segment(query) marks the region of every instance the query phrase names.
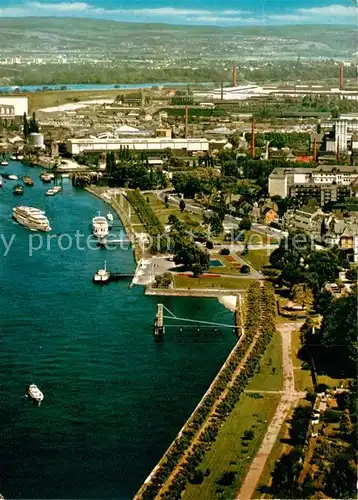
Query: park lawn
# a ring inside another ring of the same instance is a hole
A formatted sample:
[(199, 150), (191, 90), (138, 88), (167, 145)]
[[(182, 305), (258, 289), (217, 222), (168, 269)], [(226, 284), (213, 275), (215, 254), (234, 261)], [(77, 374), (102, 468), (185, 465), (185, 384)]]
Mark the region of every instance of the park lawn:
[(282, 346), (281, 337), (278, 331), (276, 330), (269, 345), (266, 350), (264, 355), (261, 359), (260, 366), (260, 370), (252, 379), (246, 389), (259, 391), (267, 390), (278, 391), (282, 389), (283, 385), (282, 360)]
[(198, 214), (190, 213), (186, 210), (182, 213), (177, 205), (169, 204), (167, 209), (165, 203), (158, 199), (154, 193), (149, 193), (143, 195), (149, 202), (150, 205), (153, 210), (162, 224), (168, 224), (168, 219), (169, 215), (174, 215), (178, 217), (178, 219), (185, 223), (191, 227), (198, 227), (201, 222), (201, 216)]
[[(239, 489), (253, 458), (256, 454), (279, 402), (280, 395), (276, 394), (263, 395), (259, 398), (247, 394), (243, 394), (233, 410), (224, 422), (212, 447), (205, 455), (199, 469), (203, 471), (210, 468), (210, 474), (204, 478), (203, 483), (198, 485), (188, 484), (182, 498), (184, 500), (212, 500), (218, 498), (233, 499)], [(231, 470), (237, 474), (232, 485), (228, 486), (221, 486), (216, 483), (223, 473)], [(241, 438), (245, 430), (253, 429), (254, 435), (252, 441), (245, 441), (249, 446), (244, 446)]]
[(270, 249), (260, 249), (256, 250), (249, 250), (247, 254), (241, 255), (241, 257), (245, 260), (255, 269), (259, 271), (260, 270), (265, 266), (269, 264), (269, 259), (271, 251)]
[(268, 236), (266, 233), (261, 233), (257, 231), (251, 229), (246, 231), (245, 232), (244, 239), (244, 243), (249, 243), (247, 244), (255, 246), (260, 245), (271, 245), (278, 244), (278, 241), (279, 242), (277, 238)]
[(218, 289), (241, 290), (247, 289), (250, 285), (255, 280), (247, 278), (219, 277), (215, 277), (211, 278), (207, 277), (195, 278), (189, 275), (174, 275), (174, 280), (175, 288), (190, 289)]

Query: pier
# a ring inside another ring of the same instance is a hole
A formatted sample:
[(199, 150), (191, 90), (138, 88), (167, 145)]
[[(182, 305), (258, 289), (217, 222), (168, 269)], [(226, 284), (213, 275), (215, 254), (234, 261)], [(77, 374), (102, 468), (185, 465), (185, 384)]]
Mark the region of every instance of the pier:
[(118, 281), (122, 280), (131, 279), (135, 276), (134, 275), (133, 273), (122, 273), (118, 272), (112, 273), (112, 271), (109, 275), (109, 281)]
[[(176, 328), (181, 331), (185, 328), (191, 328), (195, 327), (198, 331), (202, 328), (210, 328), (215, 330), (216, 332), (218, 328), (228, 328), (232, 329), (234, 333), (237, 333), (240, 337), (240, 329), (238, 326), (232, 325), (193, 319), (179, 317), (162, 304), (158, 304), (156, 317), (154, 325), (154, 336), (162, 336), (165, 332), (165, 328), (168, 327)], [(179, 324), (171, 324), (164, 326), (164, 319), (171, 320), (176, 320)], [(165, 316), (164, 312), (169, 313)]]

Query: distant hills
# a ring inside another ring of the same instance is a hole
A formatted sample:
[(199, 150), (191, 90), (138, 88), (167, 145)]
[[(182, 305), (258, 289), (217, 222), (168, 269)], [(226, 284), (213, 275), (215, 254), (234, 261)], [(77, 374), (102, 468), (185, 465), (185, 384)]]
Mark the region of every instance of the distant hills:
[(89, 19), (30, 17), (26, 18), (0, 18), (1, 45), (0, 50), (0, 57), (17, 56), (58, 54), (77, 55), (91, 53), (93, 57), (114, 56), (123, 59), (137, 57), (162, 60), (164, 58), (191, 59), (200, 58), (229, 60), (267, 58), (296, 58), (300, 56), (304, 58), (345, 58), (349, 60), (357, 50), (356, 26), (295, 26), (241, 27), (179, 26), (164, 24), (144, 24)]

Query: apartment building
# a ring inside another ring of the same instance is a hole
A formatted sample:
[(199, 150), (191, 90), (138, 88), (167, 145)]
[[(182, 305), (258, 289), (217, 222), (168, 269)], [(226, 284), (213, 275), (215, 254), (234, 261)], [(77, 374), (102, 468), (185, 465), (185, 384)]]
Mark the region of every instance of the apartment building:
[(341, 201), (346, 197), (350, 197), (352, 189), (351, 187), (358, 178), (358, 167), (354, 166), (340, 166), (338, 165), (332, 166), (327, 165), (314, 168), (275, 168), (269, 176), (269, 184), (268, 188), (270, 197), (277, 196), (285, 197), (290, 196), (299, 198), (303, 203), (311, 198), (315, 198), (322, 206), (329, 202)]

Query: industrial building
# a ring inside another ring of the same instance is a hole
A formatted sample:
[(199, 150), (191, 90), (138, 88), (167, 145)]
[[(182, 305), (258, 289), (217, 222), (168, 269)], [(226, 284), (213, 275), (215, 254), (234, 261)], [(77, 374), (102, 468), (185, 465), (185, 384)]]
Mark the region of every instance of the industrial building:
[(28, 114), (28, 98), (21, 96), (0, 96), (0, 119), (14, 119), (22, 117), (24, 113)]
[(269, 176), (269, 184), (268, 188), (270, 197), (277, 196), (285, 197), (290, 196), (299, 198), (304, 202), (311, 198), (315, 198), (321, 205), (335, 201), (340, 201), (351, 194), (354, 182), (358, 177), (358, 167), (346, 166), (320, 166), (316, 168), (275, 168)]
[(69, 154), (77, 155), (83, 152), (91, 152), (96, 151), (100, 152), (111, 151), (116, 151), (125, 148), (132, 150), (143, 151), (163, 151), (166, 149), (183, 150), (189, 153), (209, 151), (209, 141), (206, 139), (173, 139), (160, 137), (158, 138), (145, 138), (101, 139), (97, 138), (79, 139), (69, 139), (66, 144), (66, 149)]

